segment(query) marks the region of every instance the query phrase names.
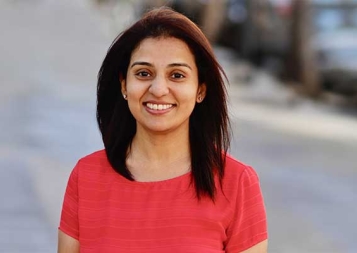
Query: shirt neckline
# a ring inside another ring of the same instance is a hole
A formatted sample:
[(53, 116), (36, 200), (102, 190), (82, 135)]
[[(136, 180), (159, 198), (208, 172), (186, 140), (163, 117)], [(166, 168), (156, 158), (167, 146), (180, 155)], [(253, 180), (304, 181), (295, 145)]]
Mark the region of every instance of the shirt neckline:
[(147, 186), (162, 185), (175, 183), (189, 180), (191, 177), (191, 171), (185, 173), (181, 175), (175, 177), (162, 180), (154, 181), (135, 181), (137, 180), (132, 181), (124, 177), (124, 176), (117, 172), (112, 168), (111, 168), (113, 173), (115, 173), (120, 181), (125, 183), (127, 184), (136, 185)]

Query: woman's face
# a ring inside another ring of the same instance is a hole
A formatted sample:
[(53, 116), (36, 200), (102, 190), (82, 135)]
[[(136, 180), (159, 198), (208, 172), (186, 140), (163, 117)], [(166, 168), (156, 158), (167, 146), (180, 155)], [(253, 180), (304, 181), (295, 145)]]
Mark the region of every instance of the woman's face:
[(137, 123), (137, 131), (142, 130), (157, 133), (166, 133), (176, 131), (188, 131), (189, 125), (189, 118), (194, 108), (196, 102), (201, 102), (205, 95), (206, 86), (203, 84), (199, 86), (198, 79), (198, 72), (194, 56), (185, 42), (176, 38), (170, 37), (166, 38), (148, 38), (142, 41), (137, 48), (133, 51), (128, 68), (126, 79), (121, 80), (122, 91), (127, 97), (129, 108)]

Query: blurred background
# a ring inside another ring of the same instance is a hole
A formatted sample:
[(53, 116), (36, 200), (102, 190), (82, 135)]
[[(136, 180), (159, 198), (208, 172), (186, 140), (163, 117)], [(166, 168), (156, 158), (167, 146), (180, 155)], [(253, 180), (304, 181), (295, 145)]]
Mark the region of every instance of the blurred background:
[(357, 0), (203, 0), (199, 1), (179, 0), (172, 1), (104, 0), (0, 0), (0, 57), (0, 128), (0, 197), (0, 252), (8, 253), (31, 252), (29, 253), (56, 252), (57, 233), (63, 196), (69, 174), (79, 158), (103, 147), (95, 119), (96, 93), (96, 75), (108, 48), (116, 35), (142, 15), (148, 9), (165, 4), (187, 15), (199, 25), (213, 44), (217, 57), (229, 77), (228, 93), (233, 136), (231, 153), (240, 160), (253, 166), (259, 174), (267, 208), (270, 236), (269, 253), (357, 253), (357, 247)]

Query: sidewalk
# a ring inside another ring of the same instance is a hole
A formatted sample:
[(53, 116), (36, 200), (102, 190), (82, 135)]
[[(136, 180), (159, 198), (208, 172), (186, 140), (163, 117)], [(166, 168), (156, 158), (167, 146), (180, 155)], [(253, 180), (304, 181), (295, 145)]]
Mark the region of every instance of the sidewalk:
[(239, 60), (231, 56), (231, 52), (221, 48), (216, 49), (217, 56), (228, 76), (230, 84), (227, 86), (231, 115), (233, 120), (254, 122), (264, 127), (300, 135), (327, 140), (342, 142), (357, 142), (357, 114), (352, 114), (344, 113), (339, 110), (337, 105), (314, 101), (298, 94), (291, 88), (280, 82), (280, 81), (263, 70), (256, 69), (248, 63)]
[(0, 185), (2, 205), (0, 207), (0, 252), (13, 253), (40, 253), (55, 252), (57, 247), (57, 230), (64, 191), (69, 173), (78, 158), (89, 152), (102, 147), (95, 121), (95, 104), (96, 76), (102, 59), (112, 39), (101, 30), (100, 16), (82, 3), (68, 0), (58, 1), (9, 1), (0, 3), (0, 17), (7, 22), (0, 22), (2, 34), (0, 53), (2, 60), (0, 64), (1, 87), (0, 98), (0, 167), (2, 174)]
[[(8, 22), (0, 22), (0, 27), (3, 32), (0, 50), (3, 59), (0, 63), (0, 69), (3, 83), (0, 94), (0, 141), (0, 167), (3, 175), (0, 180), (1, 197), (3, 201), (0, 211), (1, 235), (0, 252), (12, 253), (23, 252), (54, 252), (56, 247), (56, 236), (63, 196), (69, 173), (79, 158), (102, 147), (100, 136), (95, 122), (96, 76), (102, 60), (115, 35), (114, 30), (119, 29), (120, 24), (109, 26), (113, 19), (102, 14), (109, 10), (96, 11), (85, 0), (73, 1), (37, 0), (39, 1), (14, 1), (7, 3), (0, 3), (0, 16)], [(217, 49), (217, 54), (232, 83), (228, 88), (232, 120), (236, 122), (253, 122), (264, 127), (315, 138), (328, 139), (341, 142), (353, 142), (357, 140), (356, 119), (334, 113), (327, 109), (317, 107), (309, 101), (299, 97), (265, 73), (251, 68), (245, 63), (239, 62), (224, 50)], [(122, 9), (117, 9), (123, 13), (130, 13)]]
[(4, 155), (4, 151), (0, 153), (1, 185), (1, 190), (0, 197), (2, 201), (0, 208), (0, 252), (13, 253), (41, 253), (54, 252), (55, 240), (56, 235), (45, 219), (42, 203), (38, 202), (35, 192), (31, 183), (32, 182), (26, 162), (26, 159), (19, 159), (15, 152), (6, 151), (11, 154)]

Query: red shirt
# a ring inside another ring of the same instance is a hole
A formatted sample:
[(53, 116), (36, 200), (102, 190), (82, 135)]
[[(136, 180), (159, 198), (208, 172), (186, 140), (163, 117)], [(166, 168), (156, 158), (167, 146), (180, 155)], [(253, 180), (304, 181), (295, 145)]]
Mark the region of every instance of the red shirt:
[(154, 253), (174, 252), (197, 253), (240, 252), (251, 247), (267, 238), (266, 214), (257, 174), (253, 169), (227, 156), (225, 172), (222, 189), (217, 184), (217, 193), (215, 202), (205, 197), (198, 201), (195, 194), (195, 188), (190, 184), (191, 172), (175, 178), (156, 182), (142, 182), (130, 181), (120, 175), (111, 167), (103, 150), (80, 159), (71, 173), (66, 190), (59, 229), (80, 242), (81, 253), (97, 252)]

